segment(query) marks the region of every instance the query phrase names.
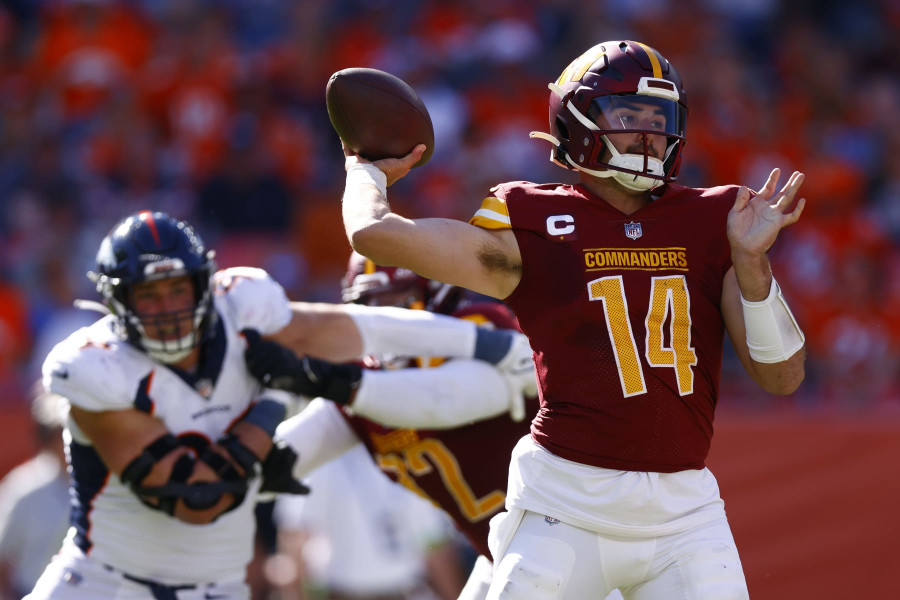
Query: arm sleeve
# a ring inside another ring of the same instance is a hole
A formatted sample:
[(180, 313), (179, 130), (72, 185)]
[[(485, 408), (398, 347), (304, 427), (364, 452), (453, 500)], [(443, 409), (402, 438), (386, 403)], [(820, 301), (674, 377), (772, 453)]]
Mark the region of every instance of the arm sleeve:
[(302, 479), (318, 467), (338, 457), (360, 442), (355, 433), (346, 421), (336, 404), (320, 398), (314, 400), (299, 414), (284, 421), (277, 427), (274, 439), (286, 441), (298, 455), (293, 474), (295, 478)]
[(465, 424), (498, 416), (509, 409), (511, 392), (501, 374), (489, 364), (475, 360), (453, 360), (434, 368), (412, 368), (380, 371), (370, 370), (364, 371), (363, 378), (351, 408), (356, 414), (392, 427), (422, 429), (452, 428)]
[(344, 308), (354, 321), (363, 341), (363, 356), (391, 354), (403, 356), (435, 356), (457, 358), (470, 358), (474, 355), (476, 342), (476, 326), (473, 322), (421, 311), (390, 307), (372, 307), (348, 304)]

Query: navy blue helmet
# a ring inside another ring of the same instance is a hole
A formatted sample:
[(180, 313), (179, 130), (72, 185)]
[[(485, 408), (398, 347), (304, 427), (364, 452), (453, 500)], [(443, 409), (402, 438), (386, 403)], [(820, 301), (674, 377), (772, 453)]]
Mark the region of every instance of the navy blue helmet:
[[(89, 274), (109, 311), (116, 317), (120, 335), (132, 344), (161, 362), (174, 363), (181, 360), (206, 339), (216, 315), (211, 306), (211, 279), (216, 270), (213, 251), (205, 249), (203, 242), (190, 225), (161, 212), (141, 211), (125, 218), (115, 225), (102, 241), (96, 257), (97, 272)], [(179, 331), (176, 339), (159, 340), (147, 336), (148, 318), (153, 320), (152, 325), (180, 323), (185, 320), (187, 311), (174, 311), (141, 318), (134, 312), (133, 289), (135, 284), (189, 275), (194, 287), (195, 302), (190, 312), (192, 326), (189, 331)]]

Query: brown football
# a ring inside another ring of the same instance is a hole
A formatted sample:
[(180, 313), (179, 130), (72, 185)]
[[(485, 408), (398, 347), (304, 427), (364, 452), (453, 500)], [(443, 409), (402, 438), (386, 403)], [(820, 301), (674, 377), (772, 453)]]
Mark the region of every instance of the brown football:
[(399, 158), (405, 156), (418, 144), (424, 143), (427, 147), (423, 156), (413, 167), (417, 167), (426, 163), (432, 155), (434, 147), (434, 131), (430, 116), (424, 104), (415, 91), (401, 79), (384, 71), (368, 68), (349, 68), (338, 71), (331, 76), (326, 88), (326, 101), (329, 117), (334, 128), (343, 141), (353, 152), (370, 161), (386, 158)]

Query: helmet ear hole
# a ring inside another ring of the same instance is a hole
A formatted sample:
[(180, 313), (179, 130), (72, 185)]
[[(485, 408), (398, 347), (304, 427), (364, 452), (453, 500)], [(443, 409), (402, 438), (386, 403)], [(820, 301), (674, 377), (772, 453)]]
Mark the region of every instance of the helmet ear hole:
[(569, 142), (570, 138), (569, 131), (565, 124), (561, 118), (557, 117), (556, 120), (556, 127), (559, 134), (559, 138), (563, 141)]

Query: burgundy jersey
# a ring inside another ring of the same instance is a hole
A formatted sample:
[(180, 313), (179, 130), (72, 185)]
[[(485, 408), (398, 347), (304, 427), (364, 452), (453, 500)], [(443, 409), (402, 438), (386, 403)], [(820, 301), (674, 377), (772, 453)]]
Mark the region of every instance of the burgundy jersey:
[[(507, 414), (454, 429), (431, 430), (393, 429), (344, 411), (344, 416), (383, 471), (396, 481), (431, 501), (449, 514), (457, 526), (480, 554), (491, 556), (487, 547), (488, 525), (490, 518), (504, 508), (511, 451), (516, 443), (530, 431), (528, 421), (513, 422)], [(499, 328), (518, 329), (515, 318), (505, 305), (493, 302), (477, 302), (452, 314), (457, 317), (474, 320), (478, 323), (491, 322)], [(532, 415), (537, 412), (537, 398), (526, 399), (526, 410)]]
[(668, 472), (703, 468), (711, 440), (722, 356), (724, 327), (720, 309), (723, 277), (731, 265), (730, 248), (726, 235), (726, 218), (736, 196), (737, 186), (698, 190), (670, 184), (661, 197), (628, 217), (580, 185), (539, 185), (518, 181), (496, 187), (470, 222), (489, 229), (512, 228), (522, 256), (522, 280), (506, 301), (514, 311), (534, 350), (542, 406), (532, 424), (532, 439), (559, 457), (580, 463), (617, 470)]

